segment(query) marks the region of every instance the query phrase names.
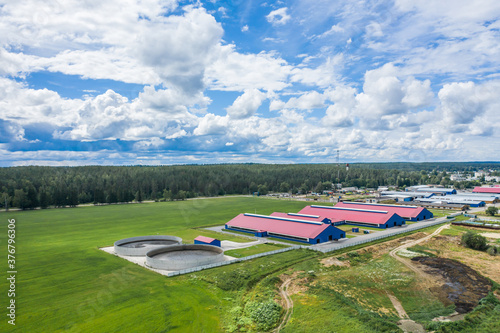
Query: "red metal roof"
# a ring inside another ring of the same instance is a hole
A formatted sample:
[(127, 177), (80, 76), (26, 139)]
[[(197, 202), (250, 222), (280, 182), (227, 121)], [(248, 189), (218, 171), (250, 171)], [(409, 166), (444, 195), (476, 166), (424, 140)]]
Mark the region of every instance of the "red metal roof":
[(294, 219), (306, 220), (310, 221), (321, 222), (326, 218), (324, 217), (323, 217), (315, 215), (307, 215), (295, 213), (287, 213), (275, 212), (271, 214), (270, 215), (270, 216), (283, 217), (283, 218)]
[(425, 209), (423, 207), (411, 206), (390, 205), (378, 204), (365, 203), (345, 202), (340, 202), (335, 205), (335, 207), (340, 207), (362, 209), (375, 210), (386, 211), (390, 213), (395, 213), (402, 217), (415, 218)]
[(195, 238), (195, 240), (207, 243), (210, 243), (217, 239), (204, 236), (199, 236)]
[(336, 209), (332, 206), (306, 206), (298, 213), (305, 214), (312, 214), (319, 215), (330, 218), (332, 220), (341, 220), (373, 224), (385, 224), (395, 213), (368, 211), (341, 209)]
[(225, 224), (231, 227), (238, 227), (258, 231), (260, 230), (285, 235), (306, 238), (315, 238), (326, 229), (332, 225), (330, 224), (320, 223), (304, 220), (299, 219), (281, 218), (277, 216), (271, 217), (267, 217), (262, 215), (248, 214), (240, 214)]
[(500, 194), (500, 187), (475, 187), (473, 191), (475, 193), (489, 193)]

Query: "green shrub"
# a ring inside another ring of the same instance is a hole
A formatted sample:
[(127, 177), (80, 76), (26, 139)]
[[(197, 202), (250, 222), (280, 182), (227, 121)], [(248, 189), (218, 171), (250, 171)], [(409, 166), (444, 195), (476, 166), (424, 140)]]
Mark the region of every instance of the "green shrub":
[(494, 216), (498, 213), (498, 208), (493, 206), (491, 206), (487, 208), (485, 212), (486, 212), (487, 215)]
[(245, 313), (256, 325), (258, 330), (265, 331), (269, 330), (275, 326), (279, 322), (281, 311), (281, 306), (271, 300), (263, 302), (259, 302), (251, 301), (247, 303), (245, 309)]
[(500, 253), (500, 249), (498, 247), (494, 246), (489, 246), (487, 250), (487, 253), (492, 256), (495, 256), (499, 254)]
[(466, 233), (462, 235), (461, 241), (463, 245), (472, 249), (476, 250), (483, 251), (487, 249), (487, 241), (485, 237), (471, 231), (467, 231)]
[(360, 256), (359, 253), (358, 253), (354, 251), (352, 252), (347, 253), (347, 256), (350, 258), (355, 258)]

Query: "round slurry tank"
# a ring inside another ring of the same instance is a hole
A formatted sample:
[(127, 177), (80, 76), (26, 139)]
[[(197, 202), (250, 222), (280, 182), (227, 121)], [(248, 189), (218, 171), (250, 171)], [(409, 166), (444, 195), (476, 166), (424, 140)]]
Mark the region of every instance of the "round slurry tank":
[(154, 236), (141, 236), (128, 238), (117, 241), (114, 244), (114, 249), (115, 253), (119, 255), (130, 256), (144, 256), (150, 251), (159, 247), (175, 246), (176, 245), (182, 244), (182, 239), (175, 236), (171, 236), (158, 235)]
[(154, 249), (147, 253), (146, 258), (146, 264), (153, 268), (165, 270), (181, 270), (224, 261), (224, 251), (220, 248), (212, 245), (191, 244), (187, 245), (178, 245), (165, 247)]

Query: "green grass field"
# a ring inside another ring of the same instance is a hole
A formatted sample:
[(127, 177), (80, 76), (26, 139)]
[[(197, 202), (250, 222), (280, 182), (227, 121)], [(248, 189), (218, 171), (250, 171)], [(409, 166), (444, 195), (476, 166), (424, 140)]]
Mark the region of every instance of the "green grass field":
[[(17, 323), (14, 328), (3, 319), (0, 325), (0, 332), (164, 332), (221, 332), (220, 312), (228, 302), (224, 300), (224, 291), (209, 284), (192, 280), (189, 275), (172, 278), (167, 278), (117, 257), (105, 253), (97, 248), (111, 245), (117, 240), (132, 236), (161, 234), (178, 236), (189, 242), (198, 235), (216, 236), (222, 235), (191, 228), (204, 225), (223, 224), (241, 212), (251, 211), (266, 214), (276, 211), (298, 211), (307, 204), (302, 202), (265, 200), (254, 198), (226, 198), (220, 199), (144, 204), (118, 205), (0, 213), (1, 224), (0, 239), (4, 252), (6, 248), (8, 219), (16, 219), (16, 268), (18, 272), (16, 287)], [(5, 279), (1, 280), (0, 293), (6, 296), (8, 287)], [(236, 236), (223, 235), (222, 239), (237, 240)]]

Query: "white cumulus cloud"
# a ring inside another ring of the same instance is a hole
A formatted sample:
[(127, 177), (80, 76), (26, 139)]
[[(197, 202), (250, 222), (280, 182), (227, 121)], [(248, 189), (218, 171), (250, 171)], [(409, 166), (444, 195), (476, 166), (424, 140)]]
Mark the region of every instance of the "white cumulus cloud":
[(287, 14), (287, 12), (288, 8), (284, 7), (279, 9), (271, 11), (266, 17), (267, 21), (272, 24), (275, 25), (283, 25), (287, 23), (291, 18), (291, 16)]
[(235, 100), (233, 104), (226, 109), (228, 114), (231, 118), (238, 119), (247, 118), (255, 114), (255, 113), (262, 103), (266, 98), (266, 95), (257, 89), (250, 89), (252, 90), (247, 90), (240, 96)]

